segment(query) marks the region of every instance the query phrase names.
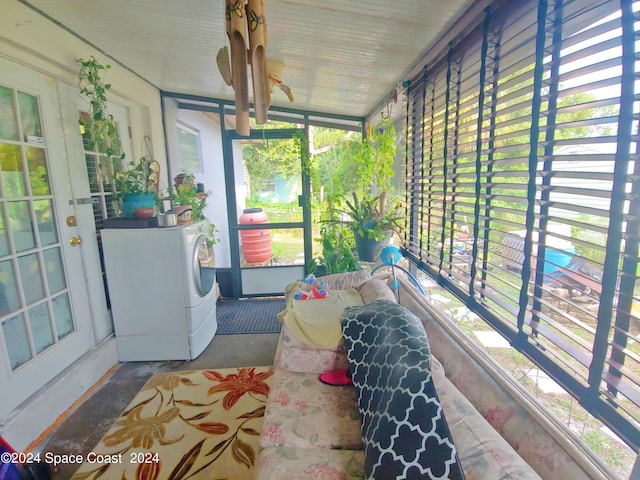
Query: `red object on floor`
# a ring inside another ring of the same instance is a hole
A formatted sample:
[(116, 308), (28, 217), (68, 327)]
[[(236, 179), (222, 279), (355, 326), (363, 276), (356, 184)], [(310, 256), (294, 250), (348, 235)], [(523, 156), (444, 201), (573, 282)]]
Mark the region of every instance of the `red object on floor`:
[(320, 381), (328, 385), (337, 386), (345, 386), (353, 384), (351, 376), (349, 369), (342, 369), (338, 370), (324, 373), (319, 376)]

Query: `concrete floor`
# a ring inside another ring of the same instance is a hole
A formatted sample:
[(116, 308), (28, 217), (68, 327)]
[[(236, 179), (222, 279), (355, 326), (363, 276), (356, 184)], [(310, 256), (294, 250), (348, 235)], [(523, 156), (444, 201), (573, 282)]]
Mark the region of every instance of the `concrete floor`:
[[(160, 371), (204, 369), (273, 365), (274, 357), (279, 334), (246, 334), (242, 335), (216, 335), (206, 350), (196, 359), (191, 361), (139, 362), (120, 363), (114, 372), (80, 405), (37, 447), (37, 451), (63, 455), (72, 453), (85, 455), (91, 451), (153, 373)], [(58, 480), (69, 480), (79, 465), (59, 465), (52, 478)]]

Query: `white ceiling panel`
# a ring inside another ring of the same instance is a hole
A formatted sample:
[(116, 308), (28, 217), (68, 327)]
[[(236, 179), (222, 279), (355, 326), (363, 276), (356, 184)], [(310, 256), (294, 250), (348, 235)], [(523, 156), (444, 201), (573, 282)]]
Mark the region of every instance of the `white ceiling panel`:
[[(364, 116), (381, 103), (409, 70), (473, 2), (469, 0), (340, 0), (263, 0), (268, 34), (267, 56), (285, 63), (282, 81), (293, 89), (295, 100), (292, 104), (277, 88), (271, 104), (303, 110), (343, 115)], [(214, 58), (219, 48), (229, 44), (225, 30), (224, 0), (108, 0), (20, 0), (82, 38), (113, 59), (164, 91), (233, 100), (234, 91), (223, 82)]]

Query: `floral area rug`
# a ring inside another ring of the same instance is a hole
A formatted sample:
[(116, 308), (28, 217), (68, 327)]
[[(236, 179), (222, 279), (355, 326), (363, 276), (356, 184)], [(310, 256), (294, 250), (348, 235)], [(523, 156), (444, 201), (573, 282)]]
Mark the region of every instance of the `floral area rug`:
[(272, 371), (270, 367), (240, 368), (157, 373), (153, 375), (94, 449), (84, 457), (84, 462), (71, 480), (223, 480), (237, 480), (249, 478), (255, 461)]

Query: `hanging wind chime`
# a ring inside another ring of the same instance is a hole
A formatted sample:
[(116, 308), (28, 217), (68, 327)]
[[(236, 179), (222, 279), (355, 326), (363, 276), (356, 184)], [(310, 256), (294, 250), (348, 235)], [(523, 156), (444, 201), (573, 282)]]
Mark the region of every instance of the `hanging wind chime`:
[(254, 113), (257, 125), (267, 123), (267, 112), (271, 102), (271, 91), (274, 84), (285, 92), (290, 101), (294, 101), (290, 88), (282, 83), (281, 76), (284, 64), (266, 59), (266, 50), (268, 42), (263, 0), (225, 0), (226, 31), (230, 46), (230, 55), (226, 46), (220, 49), (217, 55), (217, 64), (223, 78), (227, 84), (233, 87), (235, 95), (236, 130), (240, 135), (248, 136), (250, 131), (249, 116), (249, 94), (247, 65), (251, 65)]

